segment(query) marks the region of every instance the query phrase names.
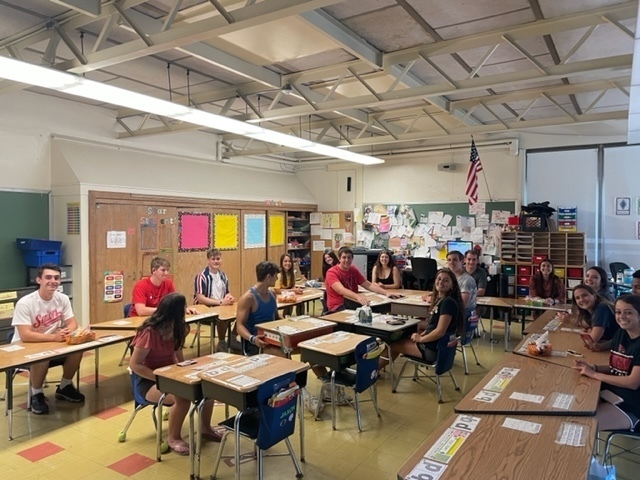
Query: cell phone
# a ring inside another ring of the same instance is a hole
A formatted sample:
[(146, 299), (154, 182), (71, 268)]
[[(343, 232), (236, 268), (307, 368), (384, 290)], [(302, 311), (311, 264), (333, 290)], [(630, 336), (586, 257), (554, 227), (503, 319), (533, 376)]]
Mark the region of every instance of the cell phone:
[(391, 319), (386, 321), (386, 323), (390, 325), (401, 325), (405, 324), (405, 321), (400, 319)]
[(596, 345), (592, 338), (588, 333), (584, 332), (583, 332), (579, 334), (585, 346), (595, 348)]
[(185, 361), (178, 362), (176, 365), (180, 367), (192, 365), (196, 363), (198, 363), (194, 360), (183, 360)]

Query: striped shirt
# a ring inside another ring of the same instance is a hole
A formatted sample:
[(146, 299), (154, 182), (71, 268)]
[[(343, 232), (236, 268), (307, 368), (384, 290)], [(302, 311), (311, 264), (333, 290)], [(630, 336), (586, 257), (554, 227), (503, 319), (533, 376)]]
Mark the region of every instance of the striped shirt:
[(211, 273), (208, 267), (195, 277), (194, 292), (194, 303), (197, 303), (197, 294), (201, 294), (206, 297), (218, 300), (221, 300), (229, 293), (228, 280), (225, 274), (220, 269), (217, 274)]

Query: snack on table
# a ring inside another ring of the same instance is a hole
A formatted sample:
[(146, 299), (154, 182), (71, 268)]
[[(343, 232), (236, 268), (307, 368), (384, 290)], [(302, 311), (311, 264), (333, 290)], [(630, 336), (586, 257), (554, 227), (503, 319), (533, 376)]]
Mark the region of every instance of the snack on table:
[(534, 356), (547, 356), (551, 354), (552, 349), (552, 345), (549, 343), (544, 343), (539, 345), (535, 342), (531, 342), (527, 344), (527, 354)]
[(296, 299), (296, 295), (295, 292), (288, 290), (284, 291), (283, 291), (279, 294), (277, 298), (277, 302), (282, 303), (295, 303)]
[(89, 326), (83, 328), (79, 328), (72, 332), (66, 336), (66, 343), (70, 345), (77, 345), (89, 342), (95, 340), (96, 336), (95, 332), (91, 331)]

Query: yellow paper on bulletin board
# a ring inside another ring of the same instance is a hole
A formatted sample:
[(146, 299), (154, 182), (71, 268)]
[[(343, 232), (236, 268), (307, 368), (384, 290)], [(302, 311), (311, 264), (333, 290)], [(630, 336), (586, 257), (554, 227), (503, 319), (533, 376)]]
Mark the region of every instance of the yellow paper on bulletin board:
[(269, 215), (269, 246), (279, 246), (284, 245), (285, 241), (285, 233), (284, 235), (285, 228), (284, 215)]
[(238, 215), (234, 214), (215, 214), (214, 221), (214, 247), (221, 250), (234, 250), (238, 248)]

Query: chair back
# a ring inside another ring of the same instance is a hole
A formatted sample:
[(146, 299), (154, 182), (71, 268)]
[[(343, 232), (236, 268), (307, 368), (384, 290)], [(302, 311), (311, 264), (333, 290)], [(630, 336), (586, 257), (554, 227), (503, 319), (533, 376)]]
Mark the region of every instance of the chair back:
[(136, 386), (138, 379), (138, 375), (128, 368), (130, 381), (135, 407), (142, 405), (148, 405), (153, 404), (145, 398), (141, 396), (137, 390)]
[(378, 343), (375, 337), (371, 337), (363, 341), (358, 344), (355, 349), (356, 368), (355, 391), (358, 393), (362, 393), (372, 386), (377, 381), (378, 375), (378, 363), (379, 357), (385, 346)]
[(625, 263), (623, 262), (610, 262), (609, 266), (613, 279), (615, 283), (616, 279), (618, 273), (623, 273), (625, 269), (631, 268)]
[(446, 335), (438, 341), (437, 348), (437, 355), (435, 365), (435, 371), (436, 375), (441, 375), (451, 370), (453, 366), (458, 343), (461, 337), (451, 337)]
[(123, 305), (123, 310), (124, 318), (128, 318), (130, 316), (130, 312), (132, 307), (132, 303), (128, 303)]
[(280, 392), (288, 391), (295, 383), (295, 372), (290, 372), (273, 379), (260, 386), (257, 392), (258, 407), (260, 415), (256, 444), (260, 449), (265, 450), (270, 448), (294, 433), (297, 402), (297, 396), (299, 392), (296, 385), (293, 393), (276, 402), (270, 407), (269, 400)]
[(411, 261), (412, 272), (418, 283), (419, 289), (426, 290), (430, 287), (435, 279), (437, 272), (437, 263), (435, 259), (418, 257), (413, 257)]
[(465, 328), (464, 333), (460, 340), (461, 346), (468, 345), (472, 340), (475, 332), (478, 326), (479, 321), (479, 317), (474, 310), (465, 321)]

